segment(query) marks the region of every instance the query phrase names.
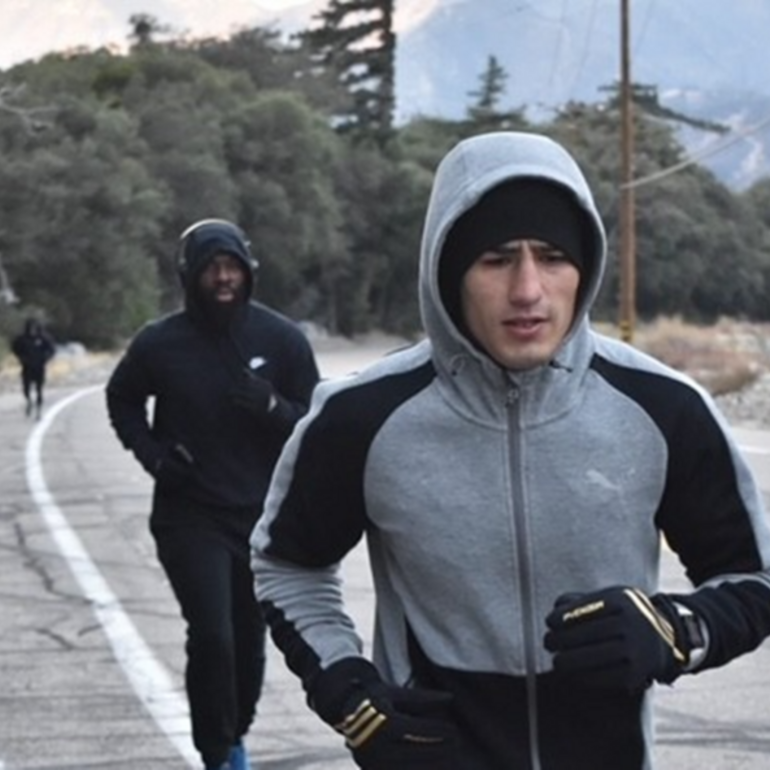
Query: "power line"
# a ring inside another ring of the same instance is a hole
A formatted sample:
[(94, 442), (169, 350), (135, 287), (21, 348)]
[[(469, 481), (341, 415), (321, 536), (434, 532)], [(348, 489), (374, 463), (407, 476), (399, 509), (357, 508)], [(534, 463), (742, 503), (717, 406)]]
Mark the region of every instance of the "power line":
[(578, 83), (584, 69), (591, 48), (590, 44), (596, 17), (597, 4), (598, 0), (592, 0), (592, 4), (590, 9), (589, 16), (583, 43), (583, 48), (572, 78), (572, 85), (569, 90), (574, 93), (576, 83)]
[(648, 28), (655, 4), (655, 0), (649, 0), (649, 3), (647, 7), (645, 16), (639, 28), (639, 31), (633, 44), (633, 51), (634, 57), (638, 52), (638, 50), (641, 46)]
[(567, 32), (565, 26), (566, 0), (562, 0), (560, 11), (560, 17), (556, 25), (559, 32), (556, 47), (551, 58), (551, 65), (547, 83), (547, 89), (551, 88), (560, 58), (562, 46), (562, 41)]
[(620, 185), (621, 189), (629, 189), (636, 188), (650, 183), (659, 181), (703, 160), (719, 153), (750, 135), (757, 133), (770, 125), (770, 115), (757, 124), (742, 131), (737, 132), (721, 142), (717, 142), (692, 156), (686, 160), (667, 168), (624, 184)]

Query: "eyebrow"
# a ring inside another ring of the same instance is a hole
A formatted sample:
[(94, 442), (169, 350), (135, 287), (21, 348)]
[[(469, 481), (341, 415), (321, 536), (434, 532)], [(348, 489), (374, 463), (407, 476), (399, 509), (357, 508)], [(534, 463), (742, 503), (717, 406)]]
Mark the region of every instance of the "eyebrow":
[(500, 253), (509, 253), (521, 250), (521, 244), (527, 240), (534, 249), (546, 249), (559, 251), (563, 251), (560, 247), (543, 240), (532, 238), (521, 238), (505, 242), (489, 248), (488, 251)]

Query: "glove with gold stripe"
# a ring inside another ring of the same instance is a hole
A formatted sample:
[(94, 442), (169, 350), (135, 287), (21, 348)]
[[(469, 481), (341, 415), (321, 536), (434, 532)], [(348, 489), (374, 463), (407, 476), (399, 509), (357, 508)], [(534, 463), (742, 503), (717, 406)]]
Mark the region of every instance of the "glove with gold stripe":
[(670, 596), (659, 594), (649, 597), (639, 589), (620, 586), (584, 594), (571, 594), (560, 597), (546, 620), (548, 628), (544, 641), (546, 649), (554, 654), (553, 662), (556, 673), (572, 677), (583, 684), (634, 692), (649, 686), (653, 680), (670, 684), (681, 674), (689, 662), (690, 652), (695, 643), (691, 632)]
[(357, 765), (365, 770), (420, 770), (427, 768), (450, 770), (456, 766), (458, 739), (457, 729), (450, 712), (451, 698), (449, 694), (430, 690), (395, 687), (384, 683), (371, 663), (363, 659), (345, 659), (332, 666), (320, 675), (311, 693), (311, 702), (317, 713), (343, 735)]

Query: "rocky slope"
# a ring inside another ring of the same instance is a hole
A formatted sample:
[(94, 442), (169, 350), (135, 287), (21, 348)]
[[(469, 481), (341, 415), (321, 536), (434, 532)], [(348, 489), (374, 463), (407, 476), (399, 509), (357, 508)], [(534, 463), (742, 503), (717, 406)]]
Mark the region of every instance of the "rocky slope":
[(770, 372), (765, 372), (750, 386), (740, 391), (717, 397), (717, 404), (732, 425), (765, 430), (770, 430)]

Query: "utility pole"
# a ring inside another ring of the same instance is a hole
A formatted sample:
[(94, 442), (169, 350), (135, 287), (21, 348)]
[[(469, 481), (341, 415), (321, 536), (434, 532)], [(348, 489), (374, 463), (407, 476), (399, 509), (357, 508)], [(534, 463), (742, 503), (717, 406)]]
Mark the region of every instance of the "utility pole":
[(621, 0), (621, 92), (620, 96), (621, 114), (621, 165), (620, 210), (619, 224), (620, 228), (620, 311), (619, 326), (621, 339), (632, 343), (635, 324), (636, 309), (635, 305), (636, 285), (635, 246), (635, 214), (634, 189), (631, 184), (633, 179), (633, 122), (631, 90), (629, 29), (630, 25), (629, 0)]

